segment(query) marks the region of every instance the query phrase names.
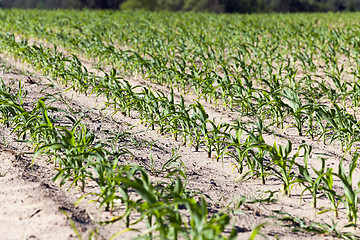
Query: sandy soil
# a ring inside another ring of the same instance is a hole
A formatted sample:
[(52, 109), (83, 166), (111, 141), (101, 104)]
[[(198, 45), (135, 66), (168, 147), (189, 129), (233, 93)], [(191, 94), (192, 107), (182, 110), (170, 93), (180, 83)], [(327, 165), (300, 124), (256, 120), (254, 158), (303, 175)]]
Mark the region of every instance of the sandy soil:
[[(188, 176), (187, 188), (208, 195), (209, 207), (211, 211), (230, 211), (232, 218), (232, 222), (239, 232), (238, 239), (248, 239), (254, 227), (260, 224), (265, 224), (256, 239), (337, 239), (328, 234), (318, 234), (314, 231), (305, 231), (306, 226), (317, 223), (332, 225), (332, 219), (337, 223), (337, 231), (355, 232), (353, 228), (344, 228), (348, 220), (344, 208), (336, 220), (332, 212), (317, 214), (322, 207), (328, 207), (330, 203), (324, 198), (319, 198), (317, 210), (312, 207), (312, 199), (306, 191), (300, 200), (302, 189), (296, 186), (292, 189), (291, 198), (281, 194), (281, 181), (271, 178), (263, 186), (259, 180), (239, 181), (239, 174), (233, 170), (233, 161), (226, 159), (220, 163), (208, 158), (205, 151), (195, 152), (191, 147), (182, 145), (166, 135), (162, 135), (148, 129), (136, 117), (125, 117), (119, 114), (104, 116), (100, 109), (104, 99), (91, 96), (80, 95), (70, 91), (65, 92), (63, 86), (47, 87), (50, 82), (48, 78), (8, 56), (2, 55), (1, 60), (0, 76), (7, 84), (16, 86), (20, 79), (28, 93), (28, 100), (30, 103), (44, 94), (59, 94), (69, 101), (72, 108), (80, 110), (88, 116), (84, 120), (89, 127), (98, 133), (99, 138), (106, 137), (106, 131), (116, 129), (120, 131), (129, 132), (130, 136), (143, 144), (135, 145), (129, 137), (125, 142), (126, 146), (135, 156), (131, 161), (145, 167), (151, 173), (152, 167), (159, 167), (171, 157), (172, 149), (178, 149), (178, 153), (185, 165)], [(37, 158), (31, 168), (32, 155), (28, 153), (29, 149), (22, 145), (14, 142), (14, 137), (10, 133), (10, 129), (2, 127), (0, 132), (3, 138), (0, 142), (0, 181), (1, 185), (0, 194), (0, 235), (2, 239), (78, 239), (77, 233), (86, 239), (92, 234), (98, 239), (106, 239), (126, 228), (122, 222), (100, 227), (99, 222), (116, 216), (117, 212), (110, 213), (98, 208), (98, 203), (89, 203), (85, 200), (75, 207), (76, 200), (83, 194), (79, 189), (74, 188), (68, 191), (66, 186), (60, 188), (58, 184), (52, 182), (55, 167), (44, 157)], [(293, 142), (295, 150), (304, 141), (313, 146), (313, 153), (325, 153), (329, 155), (327, 165), (336, 168), (343, 155), (339, 144), (328, 146), (305, 137), (299, 137), (295, 129), (290, 128), (278, 135), (267, 134), (264, 139), (270, 144), (275, 141), (281, 144), (286, 144), (285, 137)], [(223, 110), (203, 101), (203, 105), (212, 118), (230, 121), (235, 118), (235, 114)], [(126, 78), (133, 84), (146, 84), (155, 89), (168, 92), (169, 88), (149, 83), (139, 77)], [(138, 236), (138, 232), (126, 232), (115, 239), (131, 239)], [(309, 163), (318, 170), (321, 162), (314, 154)], [(249, 200), (237, 209), (234, 207), (241, 197), (245, 197)], [(91, 69), (91, 62), (83, 59), (86, 68)], [(140, 230), (147, 228), (143, 223), (136, 226)], [(150, 154), (154, 155), (155, 165), (150, 162)], [(190, 103), (194, 97), (187, 94), (186, 99)], [(354, 180), (359, 178), (360, 172), (357, 168)], [(147, 145), (152, 142), (154, 146), (151, 150)], [(61, 107), (66, 108), (66, 104), (56, 103)], [(91, 186), (85, 191), (90, 192), (94, 190)], [(350, 155), (344, 163), (346, 169)], [(121, 205), (117, 210), (121, 213)], [(284, 221), (278, 220), (287, 217)], [(43, 89), (41, 95), (39, 89)]]

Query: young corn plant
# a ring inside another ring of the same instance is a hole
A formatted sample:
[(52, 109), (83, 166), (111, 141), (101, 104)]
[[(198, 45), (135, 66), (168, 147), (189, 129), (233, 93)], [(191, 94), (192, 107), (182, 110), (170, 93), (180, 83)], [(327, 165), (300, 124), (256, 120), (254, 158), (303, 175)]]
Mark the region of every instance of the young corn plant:
[(249, 136), (244, 144), (244, 151), (243, 149), (244, 156), (247, 161), (247, 165), (249, 169), (249, 171), (244, 177), (249, 174), (256, 177), (260, 177), (262, 181), (262, 184), (265, 184), (265, 180), (266, 176), (270, 175), (269, 171), (269, 163), (265, 157), (268, 151), (263, 135), (264, 129), (262, 120), (259, 117), (256, 124), (256, 128), (250, 132), (248, 132)]
[[(310, 154), (312, 150), (311, 146), (306, 144), (302, 144), (299, 148), (298, 152), (302, 147), (304, 150), (303, 160), (303, 164), (301, 163), (295, 163), (297, 167), (299, 172), (299, 177), (294, 181), (297, 182), (304, 187), (304, 189), (301, 194), (301, 197), (307, 191), (309, 191), (311, 195), (313, 200), (313, 205), (315, 209), (317, 205), (317, 196), (320, 183), (320, 180), (316, 179), (314, 179), (309, 171), (308, 160)], [(322, 167), (320, 171), (321, 172), (322, 172), (324, 168), (325, 161), (323, 158)], [(313, 167), (312, 170), (316, 171)]]
[[(193, 129), (197, 129), (193, 132), (192, 140), (191, 142), (194, 146), (195, 147), (195, 151), (199, 151), (199, 146), (204, 142), (203, 137), (207, 135), (208, 134), (208, 130), (207, 125), (209, 116), (206, 112), (203, 106), (197, 101), (192, 106), (192, 113), (191, 122)], [(211, 155), (211, 145), (209, 145), (208, 148), (208, 153), (210, 152)]]
[[(317, 120), (322, 132), (320, 138), (322, 137), (325, 143), (326, 136), (330, 136), (329, 137), (328, 145), (332, 143), (336, 140), (340, 141), (341, 146), (344, 152), (348, 152), (353, 144), (359, 141), (360, 130), (358, 122), (355, 115), (347, 113), (345, 109), (340, 107), (336, 104), (333, 104), (334, 108), (330, 109), (324, 107), (316, 109)], [(321, 122), (322, 118), (326, 120), (327, 124), (325, 125)]]
[(306, 115), (307, 112), (309, 107), (308, 105), (304, 105), (302, 104), (297, 92), (291, 89), (284, 89), (283, 92), (282, 96), (286, 98), (289, 103), (290, 109), (289, 107), (290, 111), (289, 115), (294, 118), (295, 122), (294, 124), (296, 128), (298, 131), (299, 136), (303, 136), (303, 128), (306, 121), (308, 117)]
[(212, 151), (215, 151), (216, 155), (212, 157), (214, 158), (212, 159), (218, 160), (221, 156), (222, 150), (226, 147), (224, 146), (225, 134), (224, 133), (228, 132), (230, 126), (226, 123), (220, 121), (217, 125), (214, 121), (209, 120), (208, 122), (212, 127), (212, 129), (206, 134), (205, 139), (207, 147), (208, 156), (210, 159), (212, 155)]
[(244, 169), (243, 153), (244, 147), (242, 140), (244, 133), (244, 127), (242, 122), (238, 119), (235, 123), (235, 125), (231, 125), (229, 128), (229, 132), (225, 133), (224, 134), (224, 139), (223, 143), (225, 146), (223, 150), (222, 151), (222, 157), (227, 156), (225, 155), (229, 156), (236, 161), (236, 165), (235, 167), (240, 174), (242, 174)]
[(353, 181), (352, 177), (353, 173), (356, 168), (359, 155), (358, 153), (355, 153), (350, 163), (349, 168), (348, 174), (347, 175), (343, 165), (343, 159), (340, 161), (338, 169), (338, 173), (336, 175), (341, 181), (343, 185), (345, 193), (342, 201), (345, 206), (347, 210), (348, 216), (348, 220), (355, 226), (356, 226), (358, 215), (358, 211), (359, 195), (358, 197), (360, 186), (360, 180), (357, 184), (357, 186), (353, 187)]
[(295, 164), (295, 159), (299, 156), (299, 152), (295, 153), (294, 155), (290, 156), (292, 149), (292, 142), (288, 141), (286, 146), (281, 145), (277, 145), (275, 141), (274, 146), (265, 145), (264, 147), (269, 153), (272, 163), (271, 169), (273, 175), (283, 182), (283, 191), (285, 195), (290, 196), (291, 190), (292, 185), (296, 182), (296, 177), (292, 170)]
[(331, 204), (331, 208), (329, 209), (325, 209), (320, 211), (319, 214), (329, 211), (333, 211), (336, 218), (338, 217), (339, 210), (339, 206), (342, 201), (343, 197), (336, 192), (334, 188), (334, 178), (332, 177), (336, 176), (333, 172), (333, 168), (327, 168), (325, 172), (325, 160), (326, 159), (322, 158), (322, 169), (318, 170), (313, 169), (317, 176), (316, 182), (319, 182), (320, 184), (318, 188), (319, 192), (323, 195), (327, 197)]
[(94, 143), (94, 134), (88, 130), (85, 126), (81, 126), (79, 121), (69, 130), (64, 127), (59, 127), (59, 135), (60, 141), (50, 144), (44, 145), (35, 152), (35, 157), (44, 152), (49, 152), (49, 150), (56, 151), (55, 162), (59, 164), (59, 168), (57, 168), (58, 173), (54, 176), (54, 181), (61, 179), (60, 186), (64, 185), (67, 181), (67, 180), (71, 179), (72, 183), (69, 188), (70, 188), (80, 180), (81, 184), (81, 189), (84, 190), (85, 186), (85, 182), (88, 175), (88, 168), (90, 163), (90, 159), (93, 157), (90, 153), (90, 149)]
[(230, 223), (230, 218), (227, 214), (215, 215), (209, 216), (206, 201), (202, 197), (200, 203), (197, 202), (193, 199), (188, 199), (185, 203), (190, 213), (190, 232), (186, 239), (202, 239), (206, 240), (219, 239), (230, 239), (228, 240), (236, 239), (237, 233), (235, 228), (232, 229), (228, 237), (223, 236), (222, 233), (225, 229), (225, 227)]

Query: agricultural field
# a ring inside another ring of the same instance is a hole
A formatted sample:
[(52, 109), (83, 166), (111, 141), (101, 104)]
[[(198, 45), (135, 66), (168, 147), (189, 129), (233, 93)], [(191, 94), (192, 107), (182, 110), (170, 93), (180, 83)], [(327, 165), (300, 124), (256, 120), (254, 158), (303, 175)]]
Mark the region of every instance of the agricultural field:
[(0, 119), (1, 125), (0, 156), (0, 235), (7, 239), (254, 239), (360, 239), (359, 210), (360, 170), (358, 164), (360, 140), (360, 53), (360, 13), (226, 15), (186, 13), (50, 10), (0, 10)]

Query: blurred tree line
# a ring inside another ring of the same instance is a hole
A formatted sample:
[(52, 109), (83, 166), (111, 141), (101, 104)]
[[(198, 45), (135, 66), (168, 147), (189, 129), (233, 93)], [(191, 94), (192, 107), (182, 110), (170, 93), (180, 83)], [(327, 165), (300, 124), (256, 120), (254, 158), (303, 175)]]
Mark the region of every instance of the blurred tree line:
[(0, 7), (9, 8), (34, 8), (47, 9), (68, 8), (79, 9), (83, 8), (96, 9), (143, 9), (156, 11), (160, 10), (179, 11), (205, 11), (221, 13), (226, 12), (232, 13), (235, 12), (243, 13), (266, 12), (299, 12), (344, 11), (360, 11), (360, 0), (0, 0)]

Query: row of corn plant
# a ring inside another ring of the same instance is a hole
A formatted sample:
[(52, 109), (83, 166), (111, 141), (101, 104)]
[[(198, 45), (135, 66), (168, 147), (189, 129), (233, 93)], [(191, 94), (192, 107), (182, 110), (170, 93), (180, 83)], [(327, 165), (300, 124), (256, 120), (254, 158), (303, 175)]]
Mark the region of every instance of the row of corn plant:
[[(196, 152), (201, 144), (205, 145), (210, 158), (213, 149), (217, 152), (217, 157), (224, 155), (228, 155), (232, 157), (237, 161), (239, 172), (242, 173), (243, 165), (247, 160), (249, 166), (254, 165), (248, 158), (244, 163), (243, 152), (244, 145), (241, 141), (242, 124), (240, 123), (234, 126), (224, 123), (216, 124), (210, 120), (204, 109), (198, 101), (186, 108), (183, 97), (178, 105), (174, 101), (174, 94), (172, 90), (169, 98), (158, 92), (155, 93), (148, 89), (144, 88), (139, 92), (134, 91), (139, 86), (133, 87), (127, 82), (118, 77), (114, 68), (109, 75), (104, 71), (104, 77), (100, 78), (94, 76), (88, 72), (74, 56), (78, 71), (80, 71), (79, 76), (85, 75), (97, 80), (91, 81), (96, 87), (92, 91), (106, 95), (108, 99), (108, 105), (123, 112), (123, 114), (130, 114), (130, 112), (136, 110), (139, 114), (141, 120), (148, 123), (151, 127), (158, 126), (161, 133), (169, 131), (173, 134), (176, 139), (180, 132), (185, 143), (188, 137), (190, 143), (194, 145)], [(282, 97), (288, 100), (289, 104), (285, 103), (279, 96), (279, 100), (282, 104), (292, 110), (290, 115), (304, 119), (304, 117), (311, 118), (315, 113), (317, 121), (320, 125), (324, 114), (329, 111), (324, 107), (310, 105), (303, 107), (298, 97), (293, 91), (287, 90)], [(322, 127), (324, 130), (323, 136), (329, 129), (333, 131), (337, 129), (343, 131), (341, 127), (337, 127), (333, 124), (328, 127)], [(249, 136), (245, 144), (251, 144), (255, 135), (248, 131)], [(296, 121), (300, 135), (303, 120)], [(281, 152), (274, 147), (276, 153), (272, 156), (287, 154), (290, 153)], [(258, 163), (262, 161), (264, 154), (260, 154), (260, 156), (256, 156)], [(69, 70), (65, 68), (62, 72), (74, 72), (74, 67)], [(286, 181), (289, 176), (285, 176), (284, 181), (285, 185), (290, 185)], [(265, 171), (262, 167), (260, 175), (264, 176)], [(47, 60), (47, 55), (43, 53), (43, 58)], [(334, 118), (324, 118), (334, 122)], [(348, 143), (342, 137), (341, 142)], [(229, 149), (236, 149), (233, 151), (225, 151)], [(336, 135), (331, 135), (334, 140)], [(262, 124), (259, 118), (259, 126)], [(244, 153), (249, 154), (248, 149)], [(252, 155), (258, 155), (258, 153), (252, 153)], [(348, 135), (350, 138), (354, 135)], [(352, 144), (351, 139), (348, 142)], [(265, 152), (268, 150), (261, 150)], [(213, 129), (209, 128), (210, 125)]]
[[(344, 70), (337, 65), (337, 57), (334, 49), (330, 48), (330, 54), (323, 49), (323, 60), (330, 66), (327, 70), (327, 77), (331, 79), (338, 90), (312, 80), (310, 74), (300, 80), (309, 87), (316, 85), (323, 91), (318, 93), (330, 100), (332, 104), (330, 108), (314, 101), (315, 95), (308, 91), (300, 98), (299, 89), (304, 89), (295, 78), (295, 74), (298, 69), (291, 66), (289, 61), (287, 66), (283, 65), (276, 69), (271, 66), (273, 56), (266, 52), (256, 49), (256, 39), (251, 39), (252, 45), (243, 48), (239, 56), (233, 64), (224, 63), (223, 74), (217, 74), (211, 67), (216, 64), (208, 60), (212, 58), (214, 54), (203, 57), (199, 55), (201, 63), (197, 62), (189, 66), (184, 65), (184, 60), (177, 59), (176, 68), (168, 69), (169, 61), (143, 50), (143, 55), (134, 52), (130, 52), (135, 58), (126, 56), (112, 55), (123, 59), (130, 59), (131, 68), (127, 70), (141, 70), (145, 77), (154, 78), (161, 84), (168, 78), (177, 80), (186, 78), (185, 84), (191, 83), (197, 95), (211, 99), (222, 96), (225, 103), (247, 113), (265, 113), (262, 118), (270, 116), (275, 118), (274, 124), (283, 125), (284, 120), (289, 117), (295, 120), (295, 126), (301, 136), (304, 130), (313, 137), (317, 134), (331, 143), (336, 139), (343, 144), (343, 149), (348, 150), (358, 141), (357, 121), (355, 116), (347, 113), (346, 109), (338, 107), (337, 103), (345, 104), (345, 100), (349, 98), (356, 100), (356, 88), (348, 90), (349, 85), (340, 83)], [(176, 139), (179, 133), (184, 140), (193, 144), (197, 151), (201, 144), (205, 144), (210, 157), (213, 149), (220, 153), (232, 156), (238, 162), (237, 167), (241, 173), (246, 166), (250, 169), (250, 173), (261, 177), (263, 182), (268, 171), (277, 176), (283, 183), (284, 194), (290, 194), (290, 189), (296, 178), (290, 171), (297, 166), (295, 160), (300, 154), (291, 155), (291, 142), (284, 146), (265, 144), (259, 132), (245, 131), (245, 127), (226, 124), (216, 124), (208, 119), (209, 117), (198, 103), (185, 107), (184, 103), (174, 104), (172, 92), (169, 98), (160, 93), (144, 90), (139, 94), (134, 87), (120, 81), (111, 81), (112, 85), (119, 84), (114, 88), (109, 88), (100, 78), (90, 77), (89, 83), (81, 78), (88, 79), (87, 72), (74, 56), (69, 62), (72, 67), (67, 78), (76, 71), (82, 75), (74, 89), (81, 87), (86, 90), (90, 89), (88, 84), (98, 83), (94, 88), (96, 93), (107, 92), (109, 95), (115, 93), (124, 100), (108, 97), (108, 104), (128, 115), (136, 109), (143, 121), (148, 123), (150, 127), (158, 126), (161, 132), (171, 132)], [(297, 53), (295, 62), (299, 60), (302, 70), (307, 71), (310, 67), (310, 73), (317, 71), (314, 65), (314, 53)], [(327, 188), (331, 194), (331, 183), (328, 187), (322, 179), (330, 180), (331, 173), (317, 181), (312, 181), (311, 190), (319, 184), (321, 190)], [(349, 194), (342, 198), (335, 197), (332, 199), (345, 199), (343, 203), (348, 203), (352, 206), (356, 206), (357, 198)], [(352, 186), (344, 183), (346, 179), (352, 179), (342, 175), (344, 171), (339, 169), (337, 176), (347, 187)], [(255, 88), (253, 82), (257, 77), (265, 87), (261, 88)], [(242, 143), (242, 131), (250, 136)], [(106, 77), (116, 79), (116, 70)], [(221, 87), (214, 91), (214, 79)], [(349, 221), (357, 220), (352, 212), (349, 216)], [(348, 211), (357, 212), (356, 208), (347, 206)], [(267, 66), (256, 63), (263, 58)], [(256, 56), (252, 62), (247, 62), (250, 56)], [(300, 46), (293, 46), (301, 49), (301, 43), (294, 43)], [(236, 70), (228, 71), (227, 66)], [(98, 38), (91, 43), (99, 43)], [(283, 78), (284, 71), (288, 76)], [(305, 98), (308, 104), (302, 103)], [(237, 69), (240, 74), (235, 75)], [(168, 127), (167, 122), (173, 124)], [(111, 47), (109, 51), (115, 51)], [(197, 130), (193, 131), (195, 125)], [(241, 60), (245, 57), (246, 61)], [(214, 95), (205, 95), (209, 93)]]
[[(112, 52), (116, 63), (118, 59), (134, 67), (130, 70), (138, 71), (146, 68), (149, 76), (154, 75), (152, 71), (158, 72), (162, 81), (174, 79), (179, 80), (185, 78), (185, 82), (198, 82), (203, 84), (193, 86), (197, 89), (202, 85), (206, 88), (210, 86), (210, 93), (214, 88), (212, 75), (216, 75), (215, 66), (226, 66), (223, 72), (234, 73), (231, 69), (235, 68), (239, 73), (234, 75), (235, 80), (244, 79), (270, 79), (274, 77), (289, 81), (291, 76), (298, 71), (298, 66), (310, 76), (318, 69), (313, 61), (324, 58), (325, 66), (330, 66), (329, 62), (337, 62), (339, 58), (336, 50), (351, 58), (352, 54), (356, 54), (356, 49), (350, 53), (346, 48), (338, 47), (341, 42), (337, 39), (351, 39), (351, 44), (356, 45), (356, 40), (353, 35), (357, 33), (353, 31), (345, 32), (324, 28), (316, 29), (315, 33), (309, 34), (300, 27), (305, 24), (307, 29), (311, 27), (312, 21), (296, 21), (290, 18), (285, 18), (286, 24), (291, 23), (289, 28), (281, 21), (282, 30), (276, 24), (274, 28), (264, 22), (274, 22), (273, 17), (268, 17), (267, 21), (260, 21), (258, 17), (241, 19), (240, 23), (248, 28), (250, 23), (260, 27), (241, 33), (247, 44), (237, 44), (238, 36), (233, 37), (233, 32), (222, 29), (214, 29), (217, 34), (204, 34), (202, 23), (196, 28), (197, 32), (191, 34), (182, 27), (177, 25), (180, 37), (169, 36), (174, 32), (159, 31), (150, 25), (156, 22), (155, 18), (143, 18), (133, 22), (137, 29), (129, 28), (132, 34), (127, 36), (125, 32), (117, 33), (113, 30), (122, 28), (110, 21), (118, 15), (112, 13), (109, 18), (105, 18), (109, 23), (109, 28), (94, 20), (94, 24), (79, 24), (79, 19), (76, 24), (70, 23), (74, 16), (65, 17), (60, 21), (51, 22), (50, 26), (47, 26), (48, 21), (37, 22), (36, 27), (23, 28), (20, 24), (21, 20), (12, 13), (6, 12), (3, 20), (13, 22), (5, 27), (36, 36), (41, 36), (52, 41), (77, 49), (85, 50), (94, 56), (101, 52)], [(119, 34), (129, 46), (134, 47), (134, 52), (125, 50), (136, 57), (122, 56), (122, 50), (114, 45)], [(235, 48), (237, 55), (228, 58), (223, 56), (225, 41), (230, 49)], [(280, 59), (290, 52), (293, 56), (287, 65), (282, 65)], [(102, 12), (94, 13), (86, 12), (77, 14), (82, 18), (87, 19), (90, 15), (94, 16), (98, 14), (104, 17)], [(318, 49), (322, 52), (330, 52), (331, 56), (328, 61), (326, 56), (319, 57), (315, 54)], [(199, 49), (194, 48), (194, 50), (184, 47), (179, 48), (176, 44), (188, 46), (195, 43), (199, 44)], [(310, 44), (307, 48), (304, 43), (308, 42), (305, 37), (310, 37), (319, 44)], [(269, 34), (275, 39), (270, 43), (265, 39), (258, 36)], [(201, 59), (188, 67), (184, 62), (194, 62), (190, 59)], [(280, 64), (275, 74), (272, 60)], [(29, 15), (34, 15), (44, 20), (45, 16), (39, 16), (35, 11)], [(174, 16), (167, 14), (170, 21), (177, 20)], [(287, 48), (280, 48), (282, 40), (286, 43)], [(180, 35), (193, 37), (185, 41)], [(299, 41), (294, 43), (290, 40), (296, 36)], [(220, 76), (216, 76), (217, 81), (224, 83)], [(187, 58), (175, 58), (176, 53)], [(171, 59), (177, 59), (174, 63), (175, 69), (171, 64)], [(284, 71), (288, 71), (288, 76), (283, 79)], [(321, 16), (325, 23), (329, 16)], [(273, 46), (270, 51), (264, 51), (269, 46)], [(267, 63), (266, 67), (262, 65), (262, 59)], [(64, 21), (68, 24), (66, 28), (58, 28), (65, 25)], [(103, 59), (112, 59), (107, 54)], [(233, 94), (228, 94), (228, 99), (233, 98)], [(112, 39), (103, 44), (105, 38)], [(340, 16), (343, 18), (348, 20), (348, 16)], [(156, 42), (157, 48), (151, 47)], [(329, 69), (327, 76), (332, 76)], [(63, 17), (64, 12), (57, 13)], [(125, 21), (120, 24), (130, 24)], [(220, 51), (213, 47), (218, 46)], [(216, 39), (219, 35), (222, 39)], [(203, 92), (209, 92), (204, 88)], [(227, 89), (224, 85), (223, 91)], [(195, 65), (200, 62), (200, 66)], [(187, 75), (192, 75), (188, 79)], [(341, 69), (334, 72), (340, 72)], [(166, 76), (162, 75), (172, 73)], [(214, 18), (210, 19), (215, 22)]]
[[(94, 133), (78, 120), (71, 116), (65, 115), (70, 121), (68, 125), (60, 125), (51, 112), (62, 112), (61, 108), (54, 108), (47, 104), (45, 99), (40, 99), (36, 101), (32, 110), (24, 110), (24, 100), (26, 93), (19, 85), (19, 91), (13, 94), (11, 89), (2, 82), (0, 89), (1, 122), (10, 126), (20, 139), (31, 144), (35, 152), (34, 159), (41, 154), (45, 154), (58, 165), (56, 169), (57, 173), (54, 177), (54, 181), (60, 180), (60, 187), (70, 181), (69, 189), (80, 181), (82, 191), (89, 179), (93, 181), (99, 186), (100, 193), (90, 193), (97, 197), (96, 201), (108, 208), (113, 208), (115, 199), (119, 199), (126, 208), (125, 213), (109, 222), (123, 220), (128, 228), (140, 220), (145, 221), (149, 229), (141, 235), (153, 239), (176, 239), (180, 237), (186, 239), (234, 239), (237, 233), (234, 228), (227, 238), (223, 233), (231, 218), (226, 214), (214, 214), (210, 216), (207, 209), (207, 204), (203, 196), (198, 202), (189, 194), (184, 185), (182, 178), (186, 175), (181, 171), (177, 171), (177, 176), (170, 183), (162, 182), (158, 184), (151, 181), (149, 175), (143, 168), (133, 165), (122, 165), (120, 157), (128, 153), (125, 149), (115, 152), (107, 150), (105, 143), (95, 141)], [(132, 223), (129, 216), (135, 212), (141, 212), (141, 218)], [(187, 210), (190, 217), (181, 213), (182, 205)], [(140, 198), (129, 193), (133, 191), (136, 192)]]
[[(177, 134), (182, 134), (185, 144), (188, 138), (197, 151), (201, 143), (205, 143), (210, 157), (212, 149), (218, 148), (218, 144), (206, 136), (212, 136), (214, 132), (208, 133), (208, 127), (217, 125), (209, 119), (202, 106), (197, 102), (187, 108), (181, 99), (180, 104), (175, 104), (173, 90), (168, 98), (162, 92), (156, 92), (143, 88), (139, 91), (135, 90), (142, 87), (137, 86), (133, 87), (126, 81), (117, 76), (117, 72), (114, 68), (109, 75), (103, 70), (105, 77), (99, 77), (88, 71), (74, 55), (69, 59), (55, 49), (53, 52), (34, 45), (28, 47), (26, 39), (16, 43), (14, 35), (4, 34), (4, 39), (9, 45), (9, 50), (20, 56), (24, 56), (27, 61), (42, 69), (47, 73), (51, 72), (53, 76), (62, 79), (62, 83), (72, 85), (69, 87), (85, 93), (92, 87), (92, 92), (96, 94), (105, 94), (108, 100), (107, 104), (127, 115), (134, 110), (138, 112), (141, 120), (148, 123), (153, 129), (156, 124), (162, 133), (171, 132), (177, 140)], [(250, 83), (248, 89), (257, 92), (257, 97), (252, 97), (252, 103), (256, 98), (259, 102), (259, 109), (267, 114), (261, 117), (268, 117), (268, 113), (274, 118), (274, 122), (283, 126), (283, 122), (286, 117), (294, 118), (294, 124), (301, 136), (305, 125), (307, 129), (305, 133), (314, 137), (317, 128), (322, 130), (317, 134), (324, 138), (331, 132), (330, 143), (337, 139), (342, 143), (343, 149), (349, 150), (352, 145), (358, 141), (356, 129), (349, 129), (357, 126), (357, 121), (354, 117), (350, 120), (350, 115), (344, 109), (340, 111), (339, 107), (334, 102), (335, 110), (329, 110), (325, 105), (315, 103), (308, 99), (309, 103), (304, 105), (295, 91), (290, 88), (281, 90), (278, 86), (268, 93), (255, 90)], [(329, 122), (325, 125), (321, 124), (323, 119)], [(194, 127), (199, 130), (193, 132)], [(343, 111), (344, 118), (340, 115)], [(338, 121), (335, 115), (339, 115)], [(168, 122), (174, 123), (168, 126)], [(268, 82), (269, 87), (273, 86)]]

